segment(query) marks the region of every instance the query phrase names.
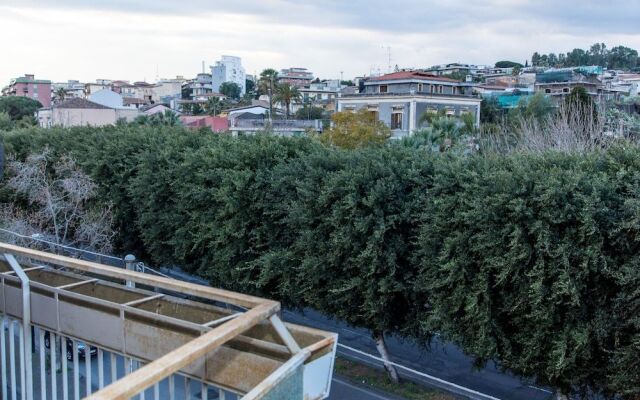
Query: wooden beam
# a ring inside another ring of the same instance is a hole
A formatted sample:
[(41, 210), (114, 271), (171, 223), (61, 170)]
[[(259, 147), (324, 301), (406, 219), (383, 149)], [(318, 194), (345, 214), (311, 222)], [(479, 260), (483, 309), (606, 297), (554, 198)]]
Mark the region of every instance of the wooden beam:
[(116, 382), (86, 398), (92, 400), (128, 399), (138, 394), (155, 383), (177, 372), (186, 366), (203, 357), (208, 353), (254, 326), (258, 323), (268, 318), (279, 310), (279, 302), (268, 301), (248, 311), (244, 314), (224, 324), (176, 349), (126, 376)]
[(65, 267), (119, 279), (124, 281), (128, 280), (177, 292), (250, 308), (269, 301), (264, 299), (225, 290), (152, 275), (131, 271), (125, 269), (107, 266), (96, 263), (53, 254), (4, 243), (0, 243), (0, 251), (9, 253)]
[(86, 280), (72, 283), (64, 285), (58, 286), (55, 288), (58, 289), (65, 290), (87, 284), (92, 283), (98, 282), (100, 280), (96, 279), (88, 279), (90, 280)]

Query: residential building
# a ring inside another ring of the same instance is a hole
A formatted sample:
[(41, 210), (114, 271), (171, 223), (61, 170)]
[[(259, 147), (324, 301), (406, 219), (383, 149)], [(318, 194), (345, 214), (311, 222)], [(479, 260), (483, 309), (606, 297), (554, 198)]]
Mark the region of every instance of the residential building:
[(311, 105), (321, 107), (328, 111), (335, 111), (335, 106), (336, 100), (342, 88), (339, 80), (326, 80), (328, 81), (314, 82), (299, 89), (302, 97), (301, 102), (292, 104), (292, 112), (295, 112), (306, 105)]
[(214, 132), (225, 132), (229, 130), (229, 125), (227, 117), (201, 116), (181, 116), (180, 119), (185, 127), (196, 129), (206, 127), (210, 128)]
[(105, 79), (97, 79), (95, 83), (86, 83), (85, 86), (85, 95), (88, 96), (98, 91), (106, 89), (112, 89), (112, 86), (114, 81), (113, 80)]
[(84, 99), (73, 98), (47, 108), (40, 109), (37, 116), (38, 122), (41, 127), (45, 127), (60, 126), (64, 127), (77, 126), (101, 126), (113, 124), (117, 121), (116, 110), (112, 108)]
[(170, 111), (175, 113), (179, 115), (181, 113), (161, 103), (156, 104), (144, 106), (140, 108), (140, 112), (144, 114), (149, 116), (160, 113), (162, 114), (166, 111)]
[(143, 100), (133, 99), (138, 102), (130, 103), (131, 98), (125, 98), (120, 94), (108, 89), (105, 89), (88, 96), (88, 100), (95, 103), (111, 108), (115, 109), (118, 115), (118, 118), (123, 118), (128, 121), (131, 121), (140, 114), (139, 109), (143, 104)]
[(57, 97), (57, 94), (60, 89), (64, 90), (64, 99), (75, 98), (85, 98), (85, 84), (80, 82), (77, 80), (69, 80), (66, 82), (62, 82), (52, 83), (52, 88), (53, 98)]
[[(189, 93), (189, 98), (193, 99), (197, 96), (213, 93), (212, 80), (212, 75), (207, 73), (199, 73), (195, 78), (188, 81), (183, 84), (182, 90), (187, 93)], [(188, 99), (183, 96), (183, 101)]]
[(162, 79), (157, 82), (153, 88), (153, 97), (152, 99), (154, 103), (162, 103), (169, 104), (173, 101), (181, 99), (182, 93), (182, 85), (186, 80), (182, 76), (178, 76), (174, 79)]
[(9, 85), (3, 92), (4, 95), (27, 97), (31, 98), (40, 102), (43, 107), (49, 107), (51, 104), (51, 80), (37, 80), (33, 74), (27, 74), (23, 77), (16, 78), (11, 80)]
[(560, 102), (565, 96), (569, 95), (572, 90), (577, 87), (583, 87), (587, 92), (591, 96), (598, 101), (615, 99), (620, 94), (615, 91), (611, 91), (602, 81), (601, 78), (603, 71), (601, 67), (595, 66), (581, 66), (583, 67), (557, 68), (553, 68), (537, 74), (535, 85), (535, 91), (544, 93), (552, 97), (556, 102)]
[(302, 87), (311, 83), (314, 78), (313, 73), (305, 68), (295, 67), (283, 69), (279, 72), (278, 77), (278, 83), (288, 83), (293, 86)]
[(241, 90), (241, 95), (246, 94), (246, 75), (245, 70), (242, 65), (240, 57), (224, 55), (219, 62), (218, 60), (215, 65), (211, 66), (212, 87), (212, 91), (219, 92), (222, 84), (226, 82), (232, 82), (237, 84)]
[(136, 109), (118, 108), (113, 108), (84, 99), (78, 98), (72, 98), (46, 108), (40, 109), (37, 114), (37, 119), (40, 126), (45, 127), (60, 126), (64, 127), (79, 126), (98, 126), (113, 125), (120, 119), (131, 121), (139, 114)]
[(361, 83), (361, 89), (358, 93), (350, 94), (340, 94), (337, 101), (338, 111), (356, 111), (364, 109), (372, 113), (391, 128), (394, 137), (401, 137), (409, 135), (421, 126), (419, 121), (422, 114), (426, 112), (438, 113), (441, 109), (449, 116), (458, 117), (469, 113), (473, 115), (475, 122), (479, 125), (481, 99), (473, 95), (471, 83), (463, 82), (445, 77), (418, 71), (402, 71), (371, 78)]

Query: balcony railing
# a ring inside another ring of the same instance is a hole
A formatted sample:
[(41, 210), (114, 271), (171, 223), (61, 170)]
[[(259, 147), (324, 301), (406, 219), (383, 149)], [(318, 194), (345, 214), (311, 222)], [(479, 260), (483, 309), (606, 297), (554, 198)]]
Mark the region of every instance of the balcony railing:
[(274, 120), (270, 121), (266, 119), (232, 119), (230, 125), (231, 128), (246, 129), (253, 129), (257, 130), (270, 128), (276, 130), (304, 130), (308, 128), (318, 130), (322, 129), (322, 120)]
[[(0, 243), (0, 308), (4, 328), (0, 336), (2, 399), (14, 400), (87, 398), (94, 399), (190, 399), (196, 397), (203, 399), (322, 399), (328, 396), (338, 335), (301, 326), (283, 323), (277, 315), (281, 305), (274, 301), (62, 256), (12, 245)], [(285, 387), (290, 388), (286, 397), (276, 394)]]

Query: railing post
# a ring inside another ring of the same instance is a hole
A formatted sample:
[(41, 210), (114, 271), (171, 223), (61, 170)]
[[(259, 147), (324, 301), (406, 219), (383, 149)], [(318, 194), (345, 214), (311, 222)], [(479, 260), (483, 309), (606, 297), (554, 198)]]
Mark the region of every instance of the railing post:
[[(130, 271), (135, 271), (135, 265), (136, 259), (134, 255), (128, 254), (130, 255), (125, 256), (124, 260), (126, 269)], [(133, 281), (127, 280), (126, 282), (126, 286), (131, 288), (135, 288), (135, 284)]]
[(23, 344), (25, 379), (22, 383), (25, 387), (21, 389), (24, 390), (26, 395), (26, 400), (33, 400), (32, 361), (31, 319), (30, 288), (30, 281), (29, 279), (13, 255), (8, 253), (4, 255), (6, 260), (14, 271), (22, 283), (23, 315), (22, 328), (24, 337)]

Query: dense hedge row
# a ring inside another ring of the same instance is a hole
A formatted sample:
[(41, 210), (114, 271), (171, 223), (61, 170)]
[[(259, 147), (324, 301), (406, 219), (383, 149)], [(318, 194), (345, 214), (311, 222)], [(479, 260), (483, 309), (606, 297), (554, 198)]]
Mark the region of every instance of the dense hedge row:
[(426, 341), (433, 331), (454, 341), (480, 360), (494, 359), (517, 374), (535, 378), (566, 393), (590, 389), (633, 397), (640, 393), (640, 147), (618, 147), (601, 153), (455, 157), (430, 154), (399, 145), (350, 151), (332, 149), (307, 139), (287, 139), (261, 136), (237, 139), (175, 129), (126, 127), (122, 128), (18, 131), (4, 136), (7, 151), (20, 157), (48, 146), (57, 154), (72, 154), (100, 185), (105, 198), (114, 204), (120, 248), (149, 256), (155, 263), (179, 264), (208, 278), (214, 285), (274, 297), (293, 305), (308, 305), (376, 332), (395, 332)]

